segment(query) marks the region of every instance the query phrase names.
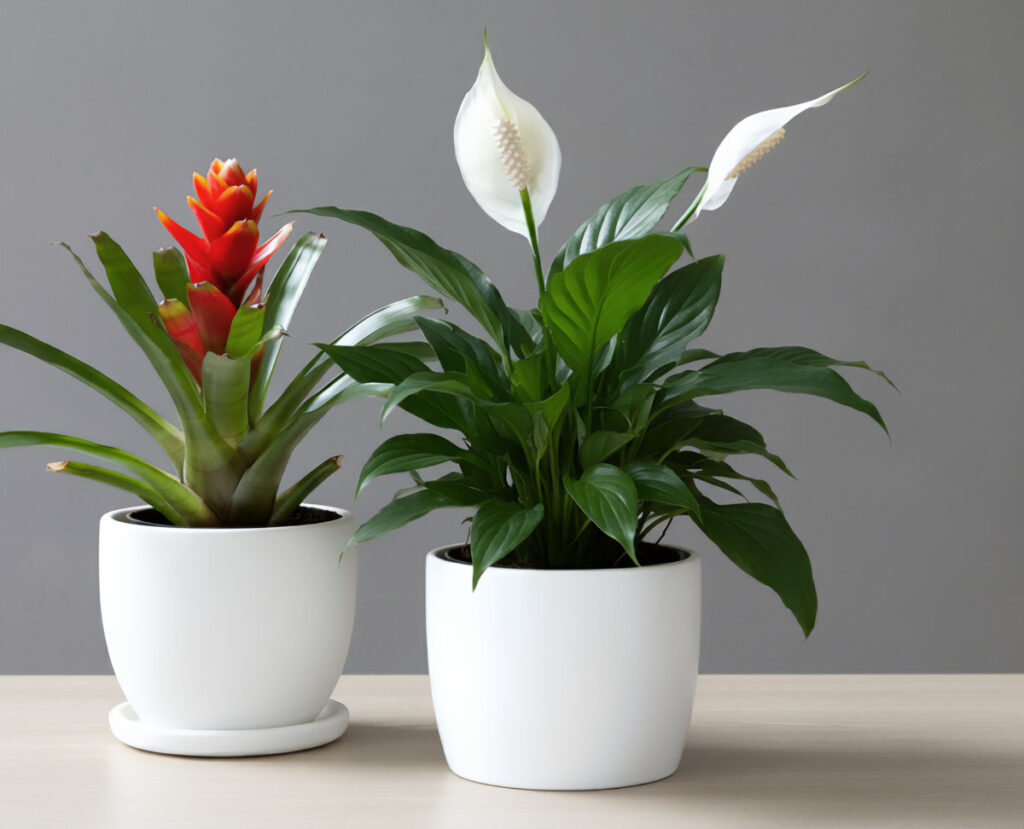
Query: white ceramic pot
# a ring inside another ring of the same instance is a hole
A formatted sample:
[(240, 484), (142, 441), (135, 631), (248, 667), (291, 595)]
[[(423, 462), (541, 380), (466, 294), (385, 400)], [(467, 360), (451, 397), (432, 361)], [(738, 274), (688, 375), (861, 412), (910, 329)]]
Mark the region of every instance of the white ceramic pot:
[(700, 559), (684, 550), (676, 562), (631, 568), (592, 570), (534, 570), (491, 567), (472, 591), (471, 565), (449, 559), (444, 548), (428, 554), (426, 565), (426, 625), (431, 689), (440, 737), (450, 770), (470, 780), (508, 787), (539, 789), (601, 789), (641, 784), (670, 776), (680, 763), (691, 714), (698, 664), (700, 632)]
[(342, 553), (356, 525), (347, 511), (314, 506), (335, 516), (326, 522), (269, 528), (200, 529), (159, 526), (132, 520), (131, 515), (144, 507), (108, 512), (99, 523), (99, 574), (102, 620), (111, 662), (126, 699), (141, 722), (164, 729), (239, 730), (264, 729), (312, 722), (325, 707), (345, 663), (353, 625), (357, 569), (356, 550)]

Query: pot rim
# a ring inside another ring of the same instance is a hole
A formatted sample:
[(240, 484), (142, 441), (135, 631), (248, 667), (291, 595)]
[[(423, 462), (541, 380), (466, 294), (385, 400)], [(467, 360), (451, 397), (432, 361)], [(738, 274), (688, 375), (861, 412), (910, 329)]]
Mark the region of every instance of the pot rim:
[(353, 521), (354, 517), (350, 511), (342, 508), (304, 502), (300, 506), (332, 513), (334, 517), (321, 522), (294, 525), (253, 527), (183, 527), (171, 525), (154, 524), (133, 519), (131, 514), (148, 509), (152, 509), (151, 505), (143, 504), (109, 511), (101, 516), (100, 523), (113, 522), (123, 526), (150, 532), (171, 532), (179, 534), (220, 533), (258, 533), (300, 531), (318, 527), (333, 526), (338, 521)]
[[(626, 574), (640, 575), (657, 569), (699, 565), (700, 557), (695, 551), (673, 545), (658, 544), (654, 546), (681, 554), (679, 560), (631, 567), (605, 568), (519, 568), (492, 566), (486, 571), (500, 573), (505, 577), (564, 578), (570, 575), (581, 577), (590, 574), (596, 577), (612, 575), (632, 577)], [(472, 568), (470, 563), (447, 558), (443, 555), (450, 550), (466, 546), (465, 541), (442, 546), (431, 550), (427, 555), (427, 561), (436, 560), (442, 564)]]

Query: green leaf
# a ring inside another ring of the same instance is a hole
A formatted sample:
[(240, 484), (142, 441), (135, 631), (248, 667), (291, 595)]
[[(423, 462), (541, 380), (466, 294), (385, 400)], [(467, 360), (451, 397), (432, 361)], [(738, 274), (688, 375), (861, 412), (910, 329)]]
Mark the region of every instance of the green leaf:
[(0, 432), (0, 449), (4, 448), (47, 445), (77, 451), (119, 465), (157, 491), (173, 510), (185, 518), (190, 526), (215, 526), (218, 522), (215, 516), (198, 495), (165, 471), (124, 450), (73, 436), (48, 432), (19, 430), (15, 431)]
[(544, 514), (544, 507), (540, 503), (525, 507), (515, 502), (493, 498), (482, 504), (477, 510), (472, 521), (470, 540), (473, 570), (473, 589), (486, 569), (499, 561), (526, 540), (540, 523)]
[[(267, 310), (265, 306), (249, 305), (240, 307), (235, 315), (230, 328), (225, 350), (227, 356), (233, 358), (240, 358), (249, 354), (264, 335), (264, 319)], [(276, 335), (266, 346), (270, 347), (280, 345), (280, 337)], [(268, 334), (275, 329), (272, 325), (267, 331)], [(265, 348), (264, 355), (264, 362), (267, 356)], [(282, 332), (282, 328), (277, 331)]]
[(180, 471), (184, 452), (182, 432), (125, 388), (109, 377), (80, 360), (24, 332), (6, 325), (0, 325), (0, 342), (39, 359), (62, 371), (100, 393), (139, 423), (161, 446)]
[(454, 506), (444, 494), (436, 489), (420, 490), (394, 500), (384, 507), (368, 521), (360, 526), (350, 541), (350, 545), (371, 540), (408, 524), (427, 514), (435, 509)]
[(737, 352), (720, 357), (718, 362), (726, 362), (761, 357), (769, 357), (787, 361), (796, 364), (823, 367), (831, 367), (835, 366), (859, 368), (870, 372), (882, 378), (895, 390), (900, 390), (884, 372), (873, 368), (864, 361), (841, 361), (830, 357), (808, 348), (800, 346), (785, 346), (760, 348), (745, 352)]
[(528, 339), (526, 332), (505, 304), (498, 290), (476, 265), (453, 251), (441, 247), (426, 235), (414, 229), (394, 224), (379, 216), (365, 211), (347, 210), (327, 206), (292, 212), (304, 212), (323, 217), (335, 218), (363, 228), (373, 233), (392, 254), (401, 265), (416, 273), (433, 289), (457, 301), (476, 319), (496, 342), (517, 345)]
[(701, 516), (695, 519), (702, 530), (715, 545), (741, 569), (776, 592), (795, 617), (807, 637), (813, 631), (817, 610), (817, 598), (811, 565), (805, 549), (779, 510), (764, 504), (744, 504), (720, 505), (706, 500), (702, 503)]
[(634, 542), (638, 521), (638, 493), (632, 478), (624, 471), (610, 464), (601, 464), (587, 469), (577, 481), (567, 475), (563, 479), (563, 485), (572, 499), (588, 518), (605, 534), (619, 543), (635, 563), (639, 564), (636, 555)]
[(116, 316), (123, 327), (145, 354), (170, 395), (183, 425), (186, 442), (190, 448), (184, 459), (184, 477), (187, 482), (202, 479), (204, 469), (228, 463), (234, 454), (233, 449), (221, 438), (205, 413), (197, 384), (184, 363), (168, 333), (158, 321), (159, 317), (149, 320), (149, 328), (145, 330), (103, 287), (95, 278), (78, 255), (65, 243), (59, 243), (75, 261), (95, 292)]
[(247, 358), (241, 359), (209, 352), (204, 357), (202, 367), (202, 387), (205, 409), (218, 432), (229, 444), (237, 446), (249, 430), (248, 398), (251, 375), (251, 360)]
[(501, 357), (484, 341), (443, 320), (418, 317), (416, 321), (427, 341), (433, 349), (444, 371), (466, 373), (475, 372), (493, 390), (498, 393), (506, 392), (509, 388), (509, 381), (501, 365)]
[(159, 314), (156, 301), (141, 275), (122, 248), (105, 233), (101, 232), (90, 237), (107, 274), (111, 289), (118, 305), (151, 337), (157, 329), (150, 323)]
[[(432, 374), (425, 363), (408, 355), (388, 350), (380, 345), (370, 346), (337, 346), (325, 344), (317, 345), (347, 374), (360, 382), (389, 383), (397, 386), (408, 377), (417, 374)], [(462, 429), (466, 422), (465, 414), (459, 409), (459, 402), (438, 393), (424, 392), (402, 402), (402, 408), (431, 424), (443, 428)]]
[(165, 299), (176, 299), (183, 303), (186, 307), (190, 307), (187, 288), (191, 284), (186, 262), (182, 253), (176, 248), (163, 248), (153, 253), (153, 265), (157, 283)]
[(778, 497), (768, 482), (739, 472), (726, 462), (712, 459), (697, 452), (675, 452), (666, 459), (667, 464), (681, 475), (691, 479), (699, 480), (727, 490), (742, 497), (746, 497), (741, 491), (721, 480), (722, 478), (746, 482), (763, 495), (769, 498), (777, 507), (781, 508)]
[(644, 303), (654, 286), (681, 253), (683, 245), (670, 235), (659, 234), (612, 244), (573, 260), (566, 270), (555, 274), (550, 278), (547, 291), (540, 299), (540, 308), (559, 352), (574, 371), (587, 370), (599, 349), (621, 331), (624, 324)]
[(467, 375), (451, 372), (432, 372), (428, 371), (409, 376), (394, 387), (389, 394), (381, 412), (380, 419), (382, 423), (395, 408), (403, 404), (408, 398), (427, 392), (438, 394), (451, 395), (471, 401), (477, 400), (480, 393), (486, 391), (474, 387)]
[(634, 434), (603, 430), (598, 430), (587, 435), (584, 439), (580, 448), (579, 457), (582, 468), (587, 469), (603, 461), (634, 439)]
[(441, 436), (427, 433), (400, 435), (386, 440), (374, 451), (366, 462), (359, 476), (356, 487), (356, 496), (360, 493), (365, 485), (375, 478), (382, 475), (427, 468), (465, 456), (466, 451)]
[[(331, 358), (322, 351), (306, 365), (293, 379), (275, 403), (255, 422), (255, 426), (246, 440), (243, 449), (250, 455), (259, 454), (304, 402), (333, 364)], [(413, 318), (421, 311), (442, 306), (440, 300), (426, 296), (415, 296), (388, 305), (375, 311), (361, 319), (333, 341), (332, 346), (368, 345), (391, 335), (407, 332), (416, 328)], [(258, 407), (253, 406), (251, 395), (250, 402), (251, 417)]]
[(685, 509), (698, 516), (700, 515), (700, 506), (694, 493), (678, 475), (668, 467), (650, 461), (635, 461), (625, 466), (624, 470), (635, 483), (639, 500)]
[(689, 167), (662, 180), (632, 188), (604, 205), (589, 219), (580, 226), (555, 256), (551, 268), (551, 274), (564, 270), (575, 258), (616, 241), (641, 237), (654, 230), (664, 215), (669, 205), (682, 188), (690, 175), (704, 168)]
[[(287, 330), (302, 294), (315, 267), (327, 243), (325, 235), (310, 232), (300, 238), (279, 268), (267, 292), (266, 311), (263, 323), (265, 332), (278, 325)], [(281, 345), (280, 340), (268, 344), (255, 379), (250, 404), (251, 417), (254, 421), (262, 410), (271, 378), (273, 374)]]
[(269, 522), (270, 527), (284, 524), (288, 521), (309, 494), (340, 469), (343, 456), (339, 455), (323, 461), (284, 492), (279, 495), (274, 504), (274, 511)]
[(629, 319), (617, 341), (612, 366), (616, 376), (624, 378), (642, 367), (642, 377), (648, 376), (664, 365), (675, 363), (681, 359), (688, 343), (705, 331), (712, 318), (719, 297), (724, 257), (716, 256), (697, 261), (673, 272), (656, 285), (642, 308)]
[(92, 480), (132, 493), (147, 503), (163, 515), (168, 521), (177, 526), (188, 526), (187, 521), (159, 493), (156, 489), (144, 482), (119, 472), (90, 464), (73, 461), (63, 461), (49, 464), (46, 470)]
[(693, 446), (712, 459), (720, 461), (728, 456), (736, 454), (756, 454), (768, 460), (788, 475), (794, 477), (782, 459), (767, 450), (764, 439), (760, 432), (753, 427), (739, 420), (718, 413), (714, 413), (700, 419), (693, 430), (680, 441), (679, 445)]
[(707, 395), (714, 395), (752, 389), (769, 389), (791, 393), (804, 393), (825, 398), (868, 415), (888, 433), (883, 419), (875, 406), (855, 393), (848, 383), (832, 369), (756, 352), (747, 352), (727, 355), (698, 370), (686, 371), (665, 382), (669, 403)]

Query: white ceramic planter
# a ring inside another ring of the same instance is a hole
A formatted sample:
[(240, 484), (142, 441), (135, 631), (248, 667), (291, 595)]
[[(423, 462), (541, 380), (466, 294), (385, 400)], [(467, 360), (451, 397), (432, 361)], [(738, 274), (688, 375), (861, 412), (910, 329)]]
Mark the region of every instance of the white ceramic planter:
[(641, 784), (670, 776), (679, 766), (690, 719), (698, 665), (700, 630), (700, 560), (693, 552), (676, 562), (636, 568), (595, 570), (532, 570), (491, 567), (472, 592), (470, 565), (444, 558), (447, 547), (428, 554), (426, 565), (426, 624), (431, 691), (441, 740), (450, 769), (464, 778), (500, 786), (537, 789), (601, 789)]
[(114, 672), (138, 721), (165, 730), (241, 731), (310, 724), (323, 712), (346, 660), (354, 617), (357, 568), (356, 550), (342, 553), (355, 528), (355, 520), (346, 511), (318, 506), (337, 516), (325, 522), (272, 528), (198, 529), (157, 526), (132, 520), (129, 515), (144, 507), (108, 512), (100, 521), (99, 581), (103, 626)]

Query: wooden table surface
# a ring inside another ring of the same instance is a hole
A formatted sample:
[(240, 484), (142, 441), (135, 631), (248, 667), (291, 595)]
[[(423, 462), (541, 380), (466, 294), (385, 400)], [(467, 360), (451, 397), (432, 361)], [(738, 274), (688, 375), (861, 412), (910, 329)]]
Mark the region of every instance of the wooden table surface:
[(0, 827), (247, 827), (443, 827), (447, 829), (614, 827), (886, 827), (1024, 827), (1024, 675), (712, 676), (700, 677), (692, 729), (680, 770), (668, 780), (629, 789), (568, 793), (520, 791), (475, 784), (456, 777), (445, 766), (432, 715), (427, 678), (420, 676), (344, 676), (333, 696), (350, 706), (352, 722), (343, 739), (320, 749), (268, 758), (194, 759), (151, 754), (122, 746), (107, 731), (107, 711), (121, 699), (115, 680), (106, 676), (0, 677)]

